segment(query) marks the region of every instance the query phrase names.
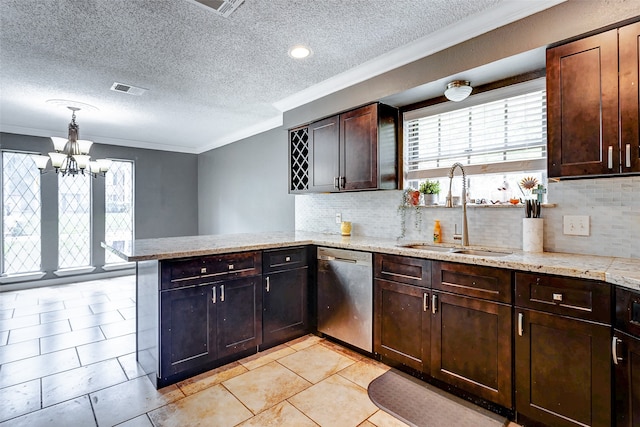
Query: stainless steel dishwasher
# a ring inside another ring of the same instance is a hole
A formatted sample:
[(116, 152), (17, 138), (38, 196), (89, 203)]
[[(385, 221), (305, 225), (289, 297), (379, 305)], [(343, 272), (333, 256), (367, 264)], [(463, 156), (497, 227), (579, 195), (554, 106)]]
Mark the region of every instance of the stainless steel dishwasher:
[(329, 336), (366, 351), (372, 352), (373, 326), (373, 295), (372, 272), (372, 253), (320, 247), (317, 251), (318, 267), (317, 285), (318, 289), (318, 331)]

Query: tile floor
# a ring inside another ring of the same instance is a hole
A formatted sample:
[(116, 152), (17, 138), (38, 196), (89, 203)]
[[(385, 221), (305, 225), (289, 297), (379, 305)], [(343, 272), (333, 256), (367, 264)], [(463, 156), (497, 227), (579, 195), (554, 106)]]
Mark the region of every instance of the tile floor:
[(386, 371), (388, 367), (321, 338), (310, 335), (156, 391), (138, 367), (135, 358), (135, 280), (132, 276), (44, 288), (0, 293), (0, 426), (124, 426), (128, 427), (169, 426), (269, 426), (392, 427), (406, 425), (378, 408), (369, 400), (366, 390), (369, 382)]

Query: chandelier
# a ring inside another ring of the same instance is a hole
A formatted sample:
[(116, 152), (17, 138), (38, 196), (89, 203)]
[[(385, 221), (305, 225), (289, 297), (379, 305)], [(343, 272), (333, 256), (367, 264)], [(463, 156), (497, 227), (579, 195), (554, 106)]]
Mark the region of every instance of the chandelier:
[(74, 176), (80, 174), (84, 175), (86, 170), (95, 178), (100, 174), (104, 177), (111, 165), (112, 161), (107, 159), (98, 159), (94, 161), (90, 161), (89, 151), (93, 141), (78, 139), (79, 131), (79, 126), (76, 122), (76, 113), (80, 108), (73, 106), (67, 106), (68, 109), (72, 111), (72, 118), (68, 128), (68, 138), (51, 137), (54, 147), (54, 152), (49, 152), (48, 156), (44, 155), (31, 155), (41, 173), (46, 173), (47, 166), (50, 159), (55, 172), (59, 173), (63, 176), (68, 175)]

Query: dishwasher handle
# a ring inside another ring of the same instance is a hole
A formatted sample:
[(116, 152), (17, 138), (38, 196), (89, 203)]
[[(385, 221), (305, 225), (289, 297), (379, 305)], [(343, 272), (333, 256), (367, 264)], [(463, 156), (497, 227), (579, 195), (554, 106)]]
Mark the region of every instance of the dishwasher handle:
[(323, 261), (335, 261), (356, 264), (358, 263), (358, 261), (354, 259), (343, 258), (331, 256), (323, 255), (321, 255), (317, 258)]

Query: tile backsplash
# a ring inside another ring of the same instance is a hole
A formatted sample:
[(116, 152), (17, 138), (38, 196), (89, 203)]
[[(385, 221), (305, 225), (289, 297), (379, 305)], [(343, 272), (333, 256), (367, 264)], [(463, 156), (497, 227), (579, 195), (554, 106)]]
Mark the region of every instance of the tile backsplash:
[[(635, 258), (640, 258), (640, 176), (560, 181), (549, 185), (548, 202), (557, 206), (541, 209), (544, 220), (544, 251)], [(339, 234), (340, 226), (334, 222), (336, 213), (341, 213), (343, 220), (353, 222), (352, 234), (374, 237), (397, 238), (401, 235), (402, 213), (398, 208), (402, 200), (402, 190), (348, 193), (296, 195), (295, 200), (295, 227), (299, 230)], [(509, 249), (522, 249), (522, 220), (525, 208), (510, 207), (490, 208), (470, 205), (467, 210), (470, 244), (475, 245)], [(442, 207), (423, 207), (418, 209), (410, 208), (405, 210), (405, 241), (428, 241), (432, 239), (433, 221), (438, 218), (441, 222), (443, 243), (452, 243), (455, 226), (460, 230), (462, 211), (460, 207), (449, 209)], [(563, 234), (563, 219), (564, 215), (587, 215), (591, 218), (589, 236), (572, 236)]]

